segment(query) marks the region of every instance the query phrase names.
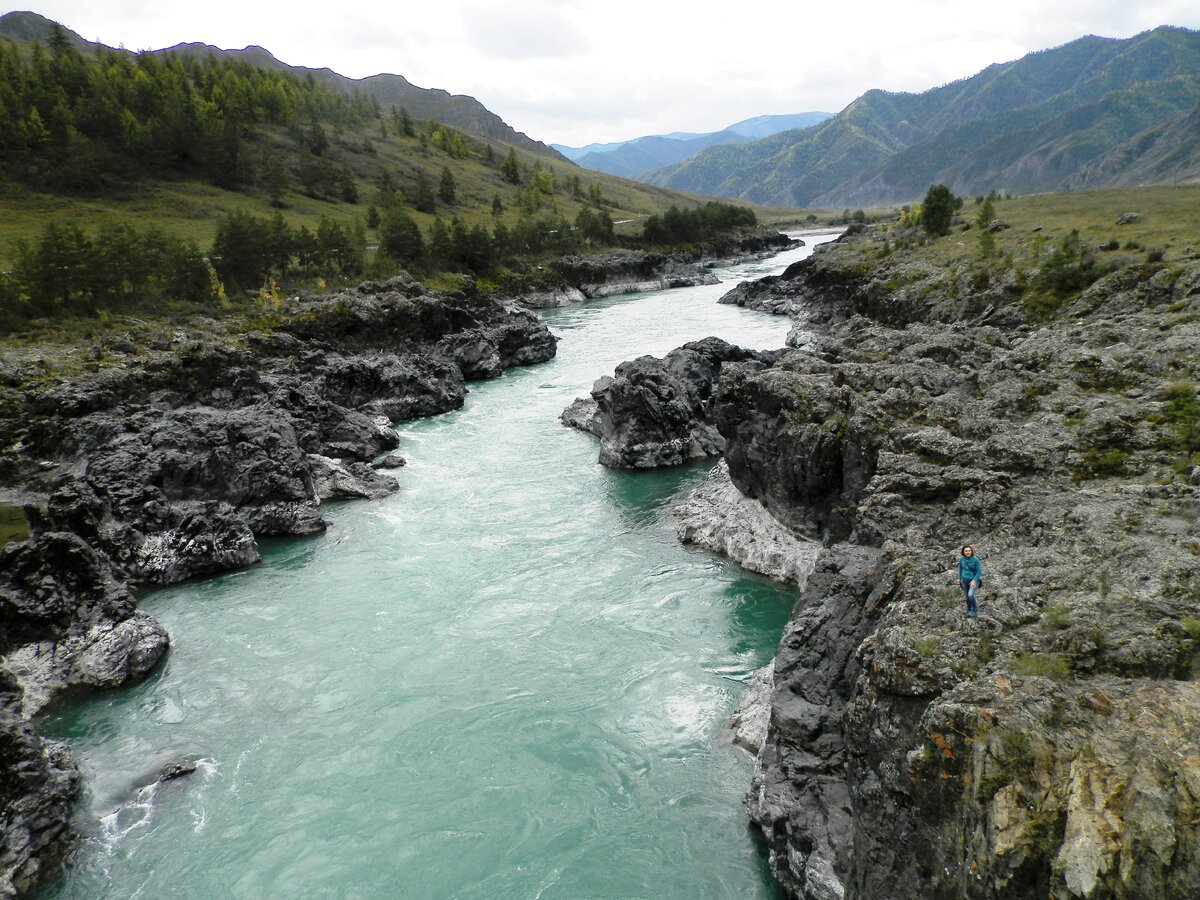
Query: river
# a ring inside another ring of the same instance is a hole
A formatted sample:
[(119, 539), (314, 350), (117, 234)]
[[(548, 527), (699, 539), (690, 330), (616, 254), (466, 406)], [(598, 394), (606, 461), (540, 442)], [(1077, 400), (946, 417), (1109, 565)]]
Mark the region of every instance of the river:
[[(396, 471), (402, 490), (381, 501), (344, 503), (324, 508), (332, 527), (319, 537), (265, 543), (261, 566), (148, 594), (141, 604), (170, 630), (173, 649), (151, 679), (131, 690), (95, 696), (53, 715), (45, 730), (70, 742), (86, 778), (79, 826), (88, 834), (61, 879), (43, 893), (53, 898), (386, 898), (775, 897), (775, 890), (740, 806), (754, 761), (729, 743), (721, 728), (751, 672), (771, 660), (795, 593), (676, 540), (669, 504), (704, 477), (708, 463), (655, 472), (613, 472), (597, 465), (598, 441), (557, 422), (562, 409), (621, 361), (713, 334), (755, 349), (783, 346), (788, 320), (715, 303), (737, 281), (776, 273), (834, 235), (806, 236), (810, 247), (716, 272), (724, 284), (615, 298), (543, 313), (560, 342), (556, 360), (473, 385), (463, 410), (398, 427), (407, 467)], [(194, 776), (137, 791), (138, 778), (181, 755), (202, 761)]]

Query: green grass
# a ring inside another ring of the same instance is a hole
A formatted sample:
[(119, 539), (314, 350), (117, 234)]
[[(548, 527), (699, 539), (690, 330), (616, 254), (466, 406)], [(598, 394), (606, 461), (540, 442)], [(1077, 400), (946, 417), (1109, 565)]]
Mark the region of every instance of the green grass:
[(1062, 654), (1052, 653), (1040, 653), (1031, 651), (1019, 654), (1014, 658), (1012, 666), (1013, 672), (1018, 675), (1047, 677), (1057, 681), (1063, 681), (1069, 678), (1071, 673), (1071, 664), (1069, 659)]
[[(375, 201), (380, 174), (387, 169), (398, 188), (410, 187), (421, 174), (436, 186), (444, 168), (450, 168), (457, 185), (457, 203), (438, 206), (434, 214), (408, 210), (424, 231), (437, 216), (447, 221), (456, 216), (468, 225), (481, 224), (491, 228), (500, 221), (511, 228), (519, 219), (518, 187), (502, 178), (499, 165), (510, 149), (508, 144), (474, 135), (465, 135), (469, 155), (459, 160), (417, 137), (381, 136), (377, 125), (331, 134), (331, 157), (347, 163), (353, 173), (360, 201), (356, 203), (311, 198), (293, 189), (284, 193), (282, 211), (289, 225), (314, 227), (322, 216), (344, 224), (366, 217), (368, 205)], [(263, 190), (232, 191), (194, 180), (145, 180), (109, 189), (101, 196), (71, 196), (41, 193), (9, 184), (0, 184), (0, 219), (5, 225), (0, 240), (0, 271), (12, 265), (17, 240), (33, 241), (49, 220), (72, 221), (91, 233), (107, 222), (130, 223), (142, 228), (153, 225), (206, 248), (212, 243), (218, 217), (236, 208), (265, 217), (275, 212)], [(589, 202), (586, 191), (591, 184), (599, 185), (605, 208), (615, 221), (617, 234), (640, 234), (643, 220), (674, 205), (683, 208), (699, 206), (709, 199), (588, 170), (545, 156), (519, 150), (515, 154), (524, 168), (538, 166), (554, 175), (556, 191), (543, 197), (538, 214), (561, 214), (571, 221)], [(304, 151), (283, 129), (263, 131), (263, 141), (293, 165)], [(778, 209), (749, 205), (764, 224), (802, 223), (810, 210)], [(583, 196), (577, 196), (566, 186), (572, 176), (579, 177)], [(505, 207), (499, 217), (492, 215), (492, 201), (498, 195)], [(486, 147), (492, 147), (492, 162), (486, 159)], [(369, 231), (371, 244), (377, 235)]]
[[(1182, 257), (1188, 248), (1200, 256), (1200, 184), (1193, 184), (1014, 197), (995, 201), (997, 219), (1011, 226), (994, 234), (998, 258), (1011, 257), (1015, 266), (1027, 266), (1059, 244), (1073, 230), (1078, 230), (1082, 245), (1096, 250), (1102, 260), (1109, 256), (1147, 261), (1147, 250), (1162, 251), (1161, 262), (1169, 263)], [(924, 260), (941, 266), (978, 262), (978, 229), (954, 224), (949, 234), (909, 250)], [(969, 197), (958, 214), (966, 223), (972, 223), (979, 207)], [(1125, 212), (1136, 212), (1142, 217), (1135, 223), (1119, 226), (1114, 223)], [(1112, 252), (1098, 249), (1116, 240), (1121, 249)]]
[(26, 518), (21, 507), (0, 503), (0, 547), (14, 541), (21, 541), (27, 539), (30, 533)]

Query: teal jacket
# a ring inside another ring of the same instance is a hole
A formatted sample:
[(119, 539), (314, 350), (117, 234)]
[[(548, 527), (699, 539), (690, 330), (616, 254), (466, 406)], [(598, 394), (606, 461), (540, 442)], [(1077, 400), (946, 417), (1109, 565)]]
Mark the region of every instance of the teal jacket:
[(976, 555), (970, 557), (960, 556), (958, 563), (959, 578), (963, 581), (977, 581), (982, 582), (982, 567), (980, 561)]

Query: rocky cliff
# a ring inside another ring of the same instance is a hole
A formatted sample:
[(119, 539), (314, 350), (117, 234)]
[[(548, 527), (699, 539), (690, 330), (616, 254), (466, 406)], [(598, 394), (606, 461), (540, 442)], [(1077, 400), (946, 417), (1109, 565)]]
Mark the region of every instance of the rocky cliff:
[[(1200, 260), (1186, 254), (1167, 263), (1128, 258), (1086, 286), (1049, 298), (1039, 271), (993, 273), (930, 263), (921, 253), (882, 255), (869, 232), (831, 246), (769, 283), (740, 287), (730, 300), (799, 316), (788, 350), (722, 364), (705, 418), (722, 435), (730, 481), (792, 537), (820, 543), (775, 660), (769, 724), (747, 803), (751, 817), (766, 836), (772, 869), (789, 895), (803, 898), (1002, 897), (1189, 897), (1200, 895), (1200, 413), (1196, 398), (1200, 336)], [(978, 548), (986, 574), (978, 619), (968, 619), (953, 569), (961, 544)], [(709, 504), (707, 531), (730, 535), (730, 510)]]
[(140, 347), (132, 339), (94, 345), (86, 361), (58, 360), (70, 373), (52, 373), (45, 358), (7, 367), (0, 390), (0, 427), (6, 435), (0, 468), (9, 499), (25, 503), (32, 538), (0, 550), (0, 897), (26, 892), (69, 844), (68, 815), (78, 778), (65, 748), (38, 737), (34, 717), (56, 699), (76, 690), (120, 687), (144, 678), (167, 649), (168, 635), (154, 619), (138, 610), (127, 586), (164, 584), (256, 563), (258, 537), (303, 534), (324, 530), (319, 505), (330, 498), (382, 496), (398, 487), (386, 470), (403, 464), (392, 423), (461, 407), (467, 380), (496, 377), (507, 367), (545, 361), (555, 354), (555, 339), (533, 315), (517, 305), (478, 295), (468, 281), (457, 294), (433, 294), (405, 276), (266, 312), (257, 330), (194, 338), (180, 332)]
[[(769, 286), (765, 294), (800, 304), (822, 330), (792, 335), (805, 349), (784, 354), (769, 368), (734, 363), (723, 370), (713, 408), (734, 483), (794, 531), (826, 542), (776, 656), (771, 724), (749, 802), (752, 817), (769, 839), (773, 867), (787, 890), (802, 897), (1183, 897), (1199, 892), (1200, 675), (1200, 477), (1194, 432), (1200, 262), (1125, 265), (1083, 290), (1047, 321), (1027, 322), (1029, 307), (1014, 284), (959, 285), (948, 270), (916, 266), (911, 259), (864, 266), (864, 235), (818, 255)], [(978, 620), (968, 620), (951, 570), (959, 546), (970, 542), (984, 555), (985, 590)]]

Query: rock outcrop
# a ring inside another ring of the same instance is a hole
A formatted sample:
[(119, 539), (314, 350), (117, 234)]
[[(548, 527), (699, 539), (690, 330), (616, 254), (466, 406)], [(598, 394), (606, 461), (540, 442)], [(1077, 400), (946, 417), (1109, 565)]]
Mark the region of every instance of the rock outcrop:
[(769, 255), (804, 244), (776, 231), (764, 228), (698, 245), (689, 252), (664, 253), (655, 251), (617, 249), (591, 256), (570, 256), (553, 261), (544, 269), (530, 274), (514, 295), (522, 304), (532, 308), (560, 307), (592, 299), (628, 294), (719, 283), (711, 268), (741, 259)]
[[(825, 542), (776, 655), (771, 721), (747, 805), (767, 839), (773, 870), (789, 894), (798, 897), (1184, 897), (1200, 893), (1200, 685), (1200, 532), (1200, 468), (1187, 459), (1196, 372), (1200, 267), (1183, 265), (1153, 275), (1121, 269), (1085, 290), (1055, 319), (1031, 326), (1003, 280), (984, 291), (945, 290), (946, 273), (866, 267), (852, 243), (826, 251), (763, 291), (785, 298), (815, 297), (809, 320), (824, 323), (799, 349), (723, 366), (712, 406), (733, 484), (793, 531)], [(979, 619), (968, 621), (951, 571), (960, 544), (970, 542), (982, 552), (985, 576)]]
[(13, 677), (0, 668), (0, 897), (8, 898), (30, 893), (61, 858), (68, 845), (70, 815), (78, 786), (78, 772), (65, 745), (43, 739), (21, 710), (22, 690)]
[(576, 400), (561, 416), (564, 423), (600, 436), (600, 463), (611, 468), (646, 468), (678, 465), (690, 460), (720, 455), (725, 443), (711, 421), (711, 403), (714, 386), (723, 364), (756, 358), (755, 352), (739, 348), (712, 336), (677, 348), (661, 360), (647, 355), (617, 366), (614, 376), (600, 378), (592, 388), (590, 404), (586, 398)]
[[(788, 895), (803, 898), (1191, 897), (1200, 894), (1200, 463), (1199, 401), (1200, 263), (1118, 266), (1046, 317), (1024, 278), (1009, 269), (984, 279), (900, 254), (881, 264), (861, 232), (828, 247), (778, 277), (736, 289), (727, 300), (796, 317), (788, 349), (723, 359), (695, 380), (676, 378), (673, 355), (625, 363), (567, 416), (606, 441), (609, 464), (669, 464), (688, 446), (724, 453), (725, 466), (680, 506), (680, 535), (803, 588), (774, 662), (769, 721), (746, 805), (767, 842), (772, 869)], [(986, 572), (978, 619), (968, 619), (952, 568), (963, 543), (975, 545)], [(754, 721), (752, 697), (733, 725)], [(752, 725), (742, 743), (758, 744)]]
[(258, 537), (309, 534), (325, 529), (319, 505), (330, 498), (378, 497), (398, 489), (397, 481), (383, 470), (404, 462), (391, 453), (400, 443), (392, 423), (461, 407), (469, 379), (497, 377), (507, 367), (545, 361), (555, 354), (555, 338), (528, 310), (480, 295), (468, 279), (454, 295), (430, 294), (406, 276), (327, 297), (297, 302), (271, 314), (270, 330), (193, 340), (182, 334), (151, 348), (125, 342), (106, 360), (102, 352), (69, 377), (18, 371), (1, 373), (0, 426), (7, 436), (0, 458), (0, 477), (27, 505), (32, 538), (0, 549), (0, 879), (0, 896), (26, 891), (64, 851), (76, 775), (63, 749), (38, 737), (33, 718), (54, 700), (74, 690), (115, 688), (144, 678), (167, 649), (167, 633), (153, 618), (137, 610), (126, 584), (161, 585), (253, 564), (259, 560)]
[(731, 482), (727, 464), (723, 461), (714, 468), (705, 482), (687, 495), (671, 510), (678, 520), (677, 529), (680, 540), (729, 557), (746, 569), (802, 587), (813, 570), (821, 545), (817, 542), (799, 537), (768, 512), (760, 502), (743, 494)]

